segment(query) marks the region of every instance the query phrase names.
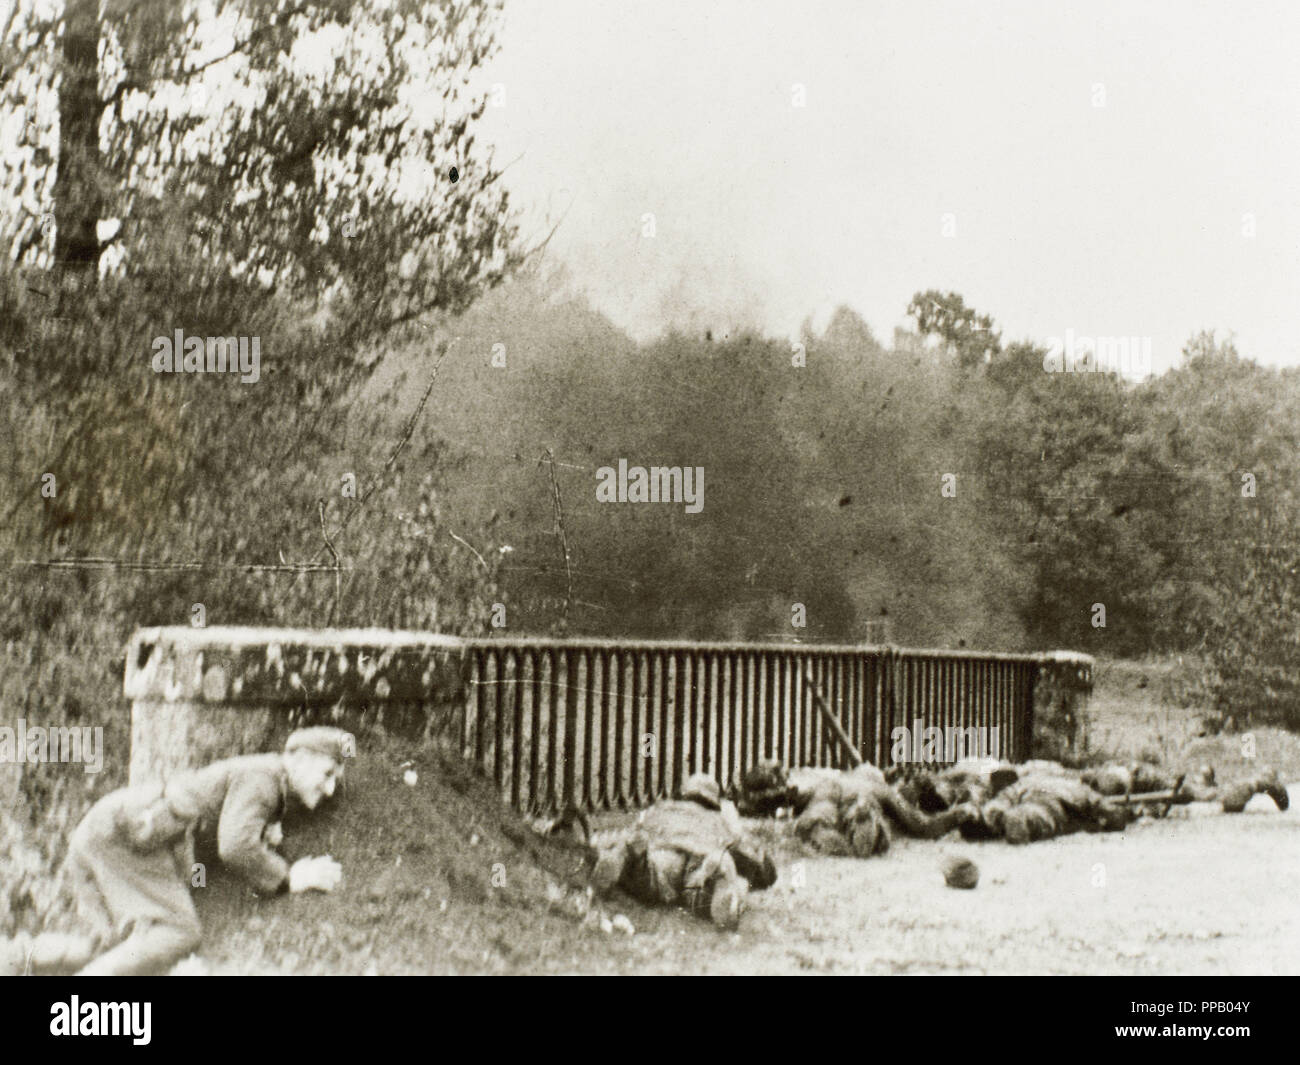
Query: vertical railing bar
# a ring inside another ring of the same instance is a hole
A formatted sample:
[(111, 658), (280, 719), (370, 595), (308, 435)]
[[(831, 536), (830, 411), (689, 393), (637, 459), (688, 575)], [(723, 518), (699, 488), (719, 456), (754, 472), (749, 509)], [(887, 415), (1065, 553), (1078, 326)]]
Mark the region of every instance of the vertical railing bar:
[(760, 733), (762, 738), (761, 749), (754, 762), (771, 757), (775, 747), (776, 706), (774, 669), (775, 659), (771, 652), (761, 651), (760, 656), (761, 697), (760, 704), (763, 720)]
[[(913, 658), (915, 674), (916, 702), (918, 713), (912, 716), (920, 716), (922, 723), (922, 733), (923, 743), (927, 736), (933, 737), (926, 730), (934, 726), (931, 715), (927, 689), (928, 683), (928, 660), (926, 656), (917, 654)], [(933, 743), (928, 750), (930, 754), (937, 757), (941, 757), (942, 752), (934, 750)]]
[[(856, 739), (853, 672), (853, 657), (840, 652), (837, 656), (837, 669), (840, 679), (840, 718), (842, 727), (852, 743), (862, 753), (861, 748)], [(863, 757), (868, 757), (864, 752)]]
[(990, 663), (990, 670), (993, 676), (992, 684), (997, 708), (998, 717), (999, 737), (1007, 734), (1007, 728), (1005, 694), (1002, 682), (1002, 671), (1000, 663), (995, 661)]
[[(838, 668), (839, 664), (839, 654), (827, 653), (824, 658), (824, 671), (822, 688), (827, 700), (827, 705), (833, 718), (842, 724), (843, 718), (843, 699)], [(827, 725), (827, 740), (830, 750), (833, 754), (833, 765), (838, 768), (850, 768), (849, 759), (833, 730)]]
[(998, 667), (1003, 693), (1004, 712), (1006, 713), (1008, 729), (1000, 735), (1000, 743), (1006, 748), (1004, 755), (1009, 752), (1014, 742), (1014, 729), (1017, 718), (1014, 708), (1014, 688), (1012, 668), (1012, 664), (1007, 662), (999, 662)]
[(527, 692), (525, 680), (526, 668), (526, 654), (521, 651), (516, 651), (516, 680), (514, 696), (514, 725), (512, 777), (512, 805), (517, 809), (522, 809), (526, 800), (524, 784), (529, 758), (529, 749), (525, 738), (531, 733), (531, 729), (526, 729), (525, 712), (525, 703)]
[(740, 708), (741, 740), (738, 747), (739, 757), (737, 772), (742, 772), (752, 759), (753, 737), (755, 720), (753, 710), (755, 684), (752, 655), (743, 652), (739, 657), (738, 663), (741, 679), (740, 689), (741, 697)]
[(530, 813), (535, 809), (537, 801), (538, 781), (543, 769), (545, 735), (542, 728), (543, 716), (542, 680), (544, 672), (544, 655), (539, 652), (532, 656), (532, 682), (530, 686), (529, 729), (530, 767), (526, 799)]
[(582, 754), (582, 777), (579, 787), (580, 801), (585, 809), (595, 808), (593, 788), (596, 777), (594, 739), (596, 711), (597, 685), (592, 666), (600, 652), (585, 648), (582, 654), (583, 675)]
[(675, 796), (674, 775), (677, 759), (677, 745), (678, 735), (677, 718), (679, 707), (676, 701), (675, 680), (676, 675), (675, 656), (672, 651), (660, 651), (659, 656), (660, 691), (661, 699), (660, 710), (661, 750), (665, 756), (660, 759), (658, 783), (655, 794), (659, 797), (671, 797)]
[(983, 660), (977, 660), (977, 668), (979, 677), (978, 690), (980, 694), (982, 724), (988, 728), (993, 722), (993, 710), (991, 705), (990, 696), (989, 682), (986, 664)]
[(610, 724), (609, 716), (610, 696), (610, 661), (613, 653), (607, 648), (602, 648), (598, 653), (600, 680), (599, 729), (595, 731), (595, 743), (598, 749), (599, 765), (594, 803), (594, 808), (604, 810), (611, 807), (609, 790), (610, 778), (607, 753), (609, 748)]
[(932, 697), (934, 705), (936, 722), (939, 726), (945, 747), (945, 761), (956, 761), (955, 757), (959, 752), (948, 749), (948, 731), (950, 724), (948, 720), (946, 702), (944, 698), (944, 660), (938, 656), (932, 656), (931, 663), (931, 675)]
[(580, 681), (580, 670), (581, 652), (576, 649), (565, 649), (564, 660), (564, 711), (562, 720), (564, 745), (562, 758), (560, 791), (557, 797), (557, 807), (562, 810), (568, 804), (575, 801), (580, 786), (577, 737), (584, 691)]
[(842, 727), (851, 741), (853, 732), (852, 719), (852, 693), (850, 661), (842, 652), (836, 654), (836, 671), (838, 695), (838, 706), (837, 713)]
[(676, 796), (680, 791), (684, 777), (686, 760), (688, 753), (685, 734), (687, 716), (685, 677), (685, 657), (680, 649), (674, 649), (669, 654), (669, 667), (673, 696), (671, 704), (667, 712), (671, 715), (672, 745), (671, 779), (666, 786), (666, 794)]
[(865, 682), (866, 664), (863, 654), (855, 653), (851, 658), (852, 680), (852, 715), (853, 727), (850, 735), (863, 757), (869, 760), (874, 757), (874, 752), (865, 735), (865, 704), (866, 686)]
[(704, 656), (702, 652), (691, 650), (688, 655), (690, 665), (689, 708), (690, 717), (689, 746), (690, 773), (707, 772), (708, 767), (706, 758), (707, 744), (703, 735), (704, 713), (704, 697), (702, 677), (704, 672)]
[(477, 674), (478, 682), (476, 688), (479, 697), (476, 701), (471, 735), (467, 745), (470, 751), (472, 761), (477, 765), (481, 765), (483, 720), (485, 716), (484, 702), (485, 672), (484, 664), (481, 653), (475, 654), (475, 670)]
[(961, 728), (963, 724), (963, 712), (962, 699), (964, 691), (962, 680), (962, 660), (958, 659), (950, 662), (949, 679), (951, 710), (955, 726)]
[(780, 757), (781, 763), (786, 766), (794, 765), (794, 752), (797, 735), (797, 705), (795, 697), (797, 688), (798, 660), (795, 654), (787, 654), (782, 658), (783, 686), (783, 699), (786, 710), (783, 725), (783, 739)]
[(802, 746), (802, 721), (803, 717), (802, 702), (803, 687), (802, 680), (802, 657), (797, 651), (788, 656), (786, 664), (786, 680), (787, 694), (790, 710), (787, 725), (787, 745), (783, 757), (783, 763), (788, 766), (797, 766), (801, 764), (800, 757)]
[(646, 797), (648, 803), (660, 798), (660, 786), (662, 778), (662, 766), (665, 755), (664, 745), (666, 738), (663, 722), (664, 701), (661, 690), (661, 662), (659, 650), (653, 650), (648, 653), (647, 695), (647, 712), (652, 742), (646, 745), (652, 748), (652, 756), (647, 762), (647, 774)]
[(722, 779), (734, 779), (731, 775), (727, 740), (728, 718), (728, 697), (725, 682), (726, 671), (725, 656), (718, 651), (710, 651), (712, 682), (710, 710), (713, 720), (712, 725), (714, 740), (712, 756), (713, 762)]
[(700, 751), (699, 756), (699, 771), (707, 773), (717, 778), (722, 786), (728, 780), (717, 763), (715, 737), (716, 704), (714, 689), (716, 672), (713, 652), (701, 649), (698, 655), (698, 682), (700, 687), (699, 720)]
[[(819, 710), (812, 715), (816, 731), (816, 765), (830, 767), (834, 766), (834, 753), (828, 746), (829, 738), (822, 715)], [(813, 680), (813, 691), (825, 692), (825, 662), (823, 656), (815, 654), (810, 657)], [(811, 706), (815, 708), (815, 699)]]
[(613, 649), (610, 653), (611, 692), (613, 747), (610, 753), (610, 795), (612, 804), (620, 809), (627, 809), (629, 798), (626, 789), (626, 778), (623, 761), (627, 748), (626, 739), (627, 707), (625, 702), (627, 657), (621, 650)]
[[(802, 653), (801, 680), (805, 681), (801, 686), (801, 695), (804, 718), (805, 756), (809, 765), (822, 765), (819, 726), (820, 716), (816, 709), (815, 697), (813, 691), (817, 676), (817, 664), (815, 656), (808, 652)], [(811, 686), (803, 679), (810, 675), (813, 679)]]
[(494, 662), (495, 685), (494, 706), (494, 723), (493, 779), (496, 787), (500, 790), (504, 790), (504, 743), (505, 735), (503, 706), (506, 697), (505, 692), (504, 660), (502, 654), (496, 649), (489, 649)]
[(631, 654), (631, 695), (630, 700), (631, 722), (629, 774), (631, 787), (631, 798), (633, 805), (638, 806), (645, 804), (646, 798), (644, 794), (643, 783), (645, 757), (643, 752), (642, 701), (643, 671), (646, 657), (644, 652), (636, 651)]
[(997, 719), (996, 723), (999, 729), (999, 739), (1006, 734), (1006, 730), (1004, 693), (1002, 683), (1002, 671), (999, 663), (994, 661), (990, 663), (991, 683), (996, 709)]
[(720, 660), (722, 697), (721, 706), (725, 715), (720, 748), (720, 758), (725, 761), (728, 776), (735, 780), (736, 774), (736, 719), (735, 710), (736, 704), (735, 673), (733, 655), (729, 652), (723, 652)]
[(866, 759), (871, 757), (871, 748), (864, 740), (864, 660), (861, 654), (856, 653), (851, 657), (852, 679), (852, 730), (850, 734), (856, 746)]
[(1023, 727), (1022, 746), (1020, 756), (1022, 760), (1030, 758), (1033, 752), (1033, 732), (1035, 705), (1034, 700), (1034, 691), (1036, 675), (1036, 666), (1026, 663), (1022, 667), (1022, 703)]
[(975, 693), (975, 675), (973, 659), (964, 659), (962, 665), (962, 673), (964, 688), (964, 695), (962, 703), (963, 723), (967, 728), (976, 723), (977, 711)]

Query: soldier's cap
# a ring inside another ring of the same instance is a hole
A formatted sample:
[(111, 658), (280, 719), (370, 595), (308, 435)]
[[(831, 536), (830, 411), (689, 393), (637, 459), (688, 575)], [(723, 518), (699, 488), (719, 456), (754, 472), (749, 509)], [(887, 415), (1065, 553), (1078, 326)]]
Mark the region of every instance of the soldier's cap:
[(352, 740), (351, 735), (343, 730), (332, 726), (315, 726), (295, 730), (287, 739), (284, 750), (286, 754), (301, 750), (326, 755), (341, 763), (347, 756)]
[(718, 810), (721, 806), (721, 790), (716, 780), (704, 773), (696, 773), (689, 777), (684, 783), (681, 794), (683, 799), (695, 801), (711, 809)]

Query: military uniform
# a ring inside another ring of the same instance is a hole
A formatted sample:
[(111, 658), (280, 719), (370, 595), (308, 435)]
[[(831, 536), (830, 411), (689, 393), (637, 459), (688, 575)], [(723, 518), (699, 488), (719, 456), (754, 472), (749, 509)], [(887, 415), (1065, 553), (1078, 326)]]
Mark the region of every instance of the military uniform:
[(1216, 788), (1213, 770), (1206, 766), (1190, 777), (1174, 779), (1154, 768), (1140, 763), (1129, 766), (1112, 764), (1080, 772), (1050, 761), (1032, 761), (1016, 766), (995, 762), (963, 762), (940, 772), (915, 774), (901, 788), (924, 808), (944, 809), (961, 800), (977, 804), (981, 816), (961, 827), (967, 839), (1002, 838), (1019, 845), (1076, 831), (1121, 831), (1141, 813), (1139, 806), (1105, 800), (1134, 793), (1169, 792), (1174, 801), (1220, 801), (1225, 812), (1239, 812), (1254, 794), (1268, 794), (1282, 811), (1288, 808), (1288, 793), (1275, 772), (1269, 769), (1223, 789)]
[[(289, 864), (268, 842), (268, 828), (281, 821), (290, 789), (283, 754), (257, 754), (224, 759), (200, 769), (175, 772), (164, 784), (130, 787), (114, 791), (94, 804), (73, 832), (64, 869), (65, 882), (98, 947), (113, 947), (84, 971), (92, 973), (136, 973), (162, 968), (198, 949), (202, 930), (190, 894), (195, 834), (214, 834), (219, 860), (261, 893), (274, 894), (289, 890)], [(331, 755), (341, 762), (340, 729), (320, 727), (295, 731), (285, 750), (305, 749)]]
[(1016, 844), (1032, 842), (1076, 831), (1115, 831), (1124, 829), (1136, 815), (1136, 810), (1122, 805), (1107, 804), (1101, 794), (1066, 771), (1031, 771), (1003, 789), (981, 807), (981, 821), (968, 831), (968, 839), (989, 835)]
[(1175, 781), (1170, 775), (1140, 763), (1132, 766), (1110, 764), (1084, 774), (1083, 779), (1103, 795), (1116, 795), (1176, 789), (1179, 794), (1198, 802), (1220, 802), (1224, 812), (1239, 813), (1255, 794), (1267, 794), (1282, 812), (1289, 808), (1289, 796), (1275, 769), (1267, 769), (1221, 788), (1217, 787), (1214, 770), (1208, 766), (1203, 766), (1189, 778), (1184, 776)]
[[(134, 936), (167, 946), (167, 953), (181, 958), (197, 948), (202, 933), (190, 892), (196, 830), (215, 829), (219, 859), (260, 891), (272, 893), (288, 889), (288, 863), (265, 843), (266, 828), (282, 818), (288, 790), (282, 756), (275, 753), (225, 759), (198, 770), (175, 773), (164, 785), (127, 788), (106, 795), (92, 807), (72, 835), (64, 872), (81, 914), (103, 944), (124, 943)], [(140, 958), (142, 966), (153, 959)]]
[(722, 928), (735, 928), (750, 888), (766, 888), (777, 880), (774, 862), (757, 843), (746, 836), (734, 805), (721, 799), (714, 780), (698, 774), (687, 781), (681, 800), (660, 800), (644, 813), (630, 837), (598, 850), (594, 879), (596, 888), (603, 893), (617, 886), (643, 902), (661, 905), (681, 905), (702, 916), (707, 915)]
[(850, 771), (802, 770), (791, 774), (791, 781), (800, 794), (808, 797), (795, 824), (796, 836), (825, 854), (843, 856), (869, 857), (887, 852), (891, 842), (891, 823), (913, 838), (936, 839), (976, 816), (975, 808), (962, 804), (931, 815), (916, 807), (887, 782), (880, 770), (868, 762)]

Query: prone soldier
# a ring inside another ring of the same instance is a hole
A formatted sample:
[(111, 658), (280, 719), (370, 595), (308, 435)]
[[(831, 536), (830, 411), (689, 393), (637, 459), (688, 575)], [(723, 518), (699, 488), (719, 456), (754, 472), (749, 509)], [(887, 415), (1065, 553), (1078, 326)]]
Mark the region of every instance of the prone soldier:
[(737, 927), (750, 888), (763, 889), (776, 882), (776, 866), (760, 845), (746, 835), (734, 804), (722, 798), (717, 782), (705, 774), (695, 774), (684, 783), (681, 800), (660, 800), (644, 813), (630, 837), (597, 849), (593, 883), (602, 895), (617, 886), (644, 903), (682, 906), (727, 930)]

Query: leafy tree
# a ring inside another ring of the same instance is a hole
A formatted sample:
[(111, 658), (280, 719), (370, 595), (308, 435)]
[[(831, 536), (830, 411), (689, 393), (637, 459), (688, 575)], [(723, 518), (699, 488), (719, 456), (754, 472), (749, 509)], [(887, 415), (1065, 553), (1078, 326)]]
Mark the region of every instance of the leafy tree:
[[(207, 5), (159, 0), (67, 0), (62, 20), (40, 19), (27, 10), (11, 19), (4, 56), (28, 68), (6, 79), (58, 86), (58, 148), (51, 142), (53, 119), (39, 94), (10, 99), (25, 133), (45, 150), (28, 155), (16, 179), (29, 191), (6, 221), (19, 262), (44, 265), (92, 284), (105, 264), (173, 308), (187, 306), (196, 326), (209, 313), (224, 315), (236, 294), (245, 333), (287, 304), (300, 315), (318, 314), (329, 335), (307, 373), (351, 379), (375, 361), (370, 341), (387, 330), (426, 315), (459, 311), (517, 265), (516, 229), (489, 153), (477, 148), (473, 129), (487, 102), (467, 95), (468, 76), (493, 52), (499, 4), (485, 0), (404, 0), (376, 7), (354, 0), (219, 0)], [(115, 233), (100, 241), (100, 224), (116, 222)], [(81, 306), (76, 294), (60, 310)]]
[(995, 330), (993, 321), (987, 314), (981, 314), (966, 306), (962, 297), (955, 292), (941, 293), (935, 289), (914, 294), (906, 313), (916, 321), (918, 332), (923, 336), (939, 336), (955, 354), (959, 365), (967, 369), (984, 366), (1001, 350), (1000, 331)]
[[(1155, 605), (1147, 594), (1160, 569), (1160, 557), (1150, 537), (1151, 525), (1144, 503), (1150, 485), (1162, 473), (1135, 444), (1144, 426), (1141, 409), (1133, 404), (1128, 384), (1113, 373), (1051, 373), (1044, 371), (1045, 348), (1016, 342), (999, 354), (977, 385), (980, 395), (970, 427), (974, 465), (981, 471), (990, 521), (1004, 534), (1004, 547), (1029, 583), (1017, 606), (1024, 626), (1040, 647), (1067, 646), (1087, 650), (1133, 651), (1146, 647)], [(1105, 607), (1105, 626), (1101, 614), (1093, 605)]]

